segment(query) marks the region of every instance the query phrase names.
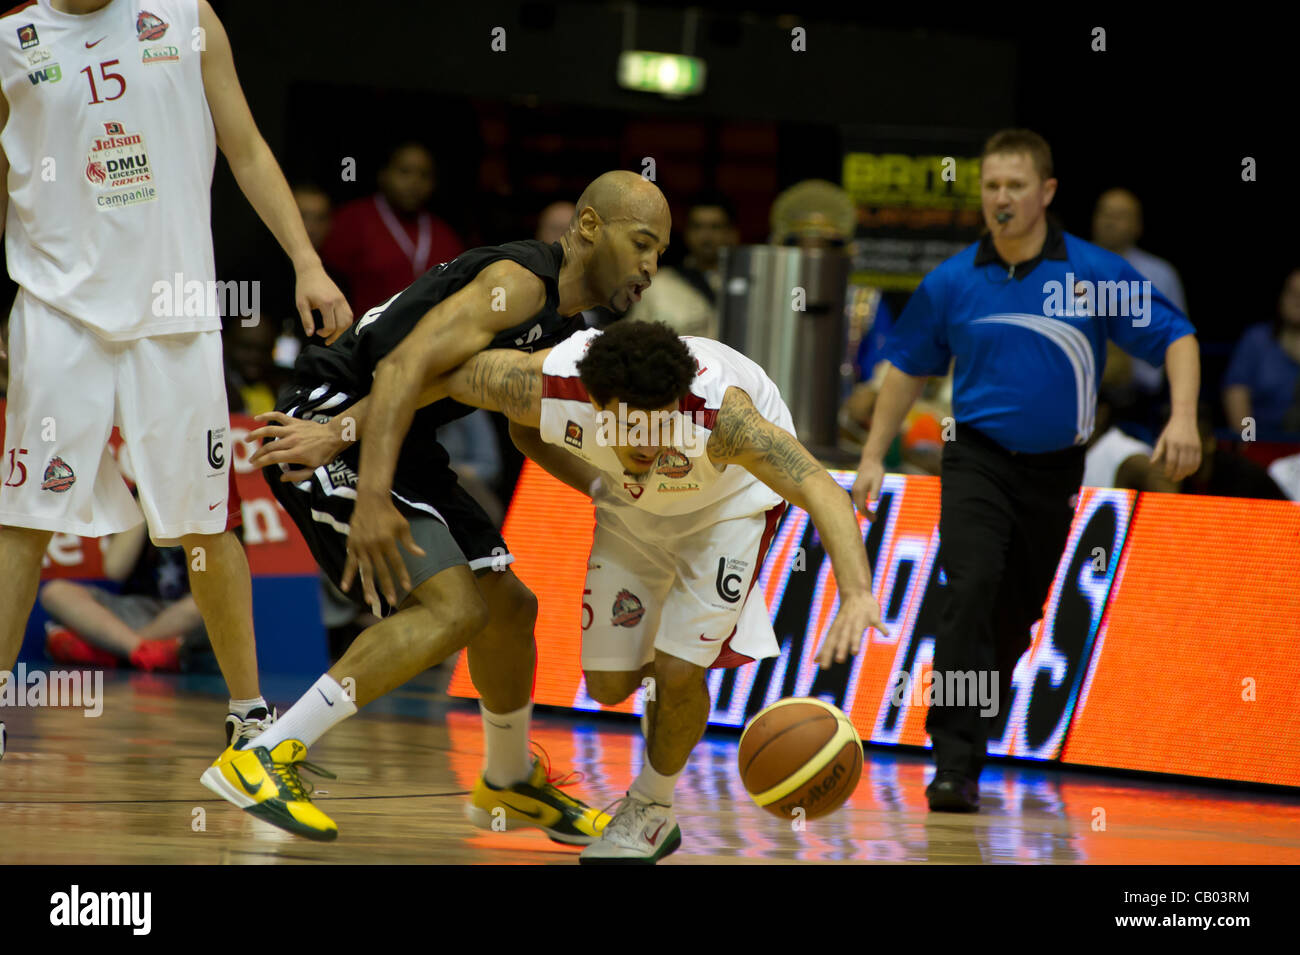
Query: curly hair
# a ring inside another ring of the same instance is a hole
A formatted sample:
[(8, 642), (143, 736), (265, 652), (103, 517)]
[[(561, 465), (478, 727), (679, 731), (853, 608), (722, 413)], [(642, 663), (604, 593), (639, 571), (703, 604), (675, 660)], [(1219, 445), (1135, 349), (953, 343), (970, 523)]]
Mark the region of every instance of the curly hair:
[(696, 374), (696, 363), (685, 343), (665, 323), (622, 320), (614, 323), (600, 335), (593, 338), (586, 355), (577, 364), (579, 376), (588, 393), (603, 407), (616, 397), (630, 408), (652, 410), (667, 407), (686, 395)]

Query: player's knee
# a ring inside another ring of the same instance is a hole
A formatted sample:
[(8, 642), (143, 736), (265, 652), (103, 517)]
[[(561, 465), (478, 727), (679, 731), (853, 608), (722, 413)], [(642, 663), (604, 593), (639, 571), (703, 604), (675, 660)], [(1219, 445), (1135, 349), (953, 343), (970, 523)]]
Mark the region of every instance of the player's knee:
[(531, 634), (538, 615), (538, 601), (534, 593), (515, 576), (511, 573), (507, 572), (503, 579), (502, 584), (491, 596), (493, 614), (511, 625), (513, 629)]
[(487, 626), (490, 616), (487, 603), (475, 585), (472, 576), (466, 567), (460, 566), (442, 571), (415, 587), (411, 595), (431, 613), (440, 625), (439, 630), (444, 637), (458, 638), (462, 647)]
[(43, 584), (38, 591), (38, 600), (43, 609), (52, 615), (56, 614), (70, 600), (75, 599), (78, 589), (78, 585), (62, 579), (55, 579)]
[(584, 671), (587, 685), (587, 692), (590, 697), (600, 703), (607, 705), (612, 705), (625, 701), (640, 685), (640, 672), (594, 671)]
[(681, 659), (660, 654), (655, 661), (654, 677), (657, 693), (662, 696), (691, 692), (706, 684), (707, 669)]

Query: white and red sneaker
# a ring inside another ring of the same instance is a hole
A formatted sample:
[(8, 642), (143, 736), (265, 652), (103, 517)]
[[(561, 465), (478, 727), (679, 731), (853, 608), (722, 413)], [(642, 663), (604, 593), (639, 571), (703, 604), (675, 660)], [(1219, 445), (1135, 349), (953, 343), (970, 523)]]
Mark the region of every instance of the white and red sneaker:
[(680, 847), (681, 833), (671, 806), (645, 802), (629, 793), (613, 807), (612, 819), (605, 827), (599, 840), (586, 847), (580, 855), (580, 864), (598, 864), (653, 865)]

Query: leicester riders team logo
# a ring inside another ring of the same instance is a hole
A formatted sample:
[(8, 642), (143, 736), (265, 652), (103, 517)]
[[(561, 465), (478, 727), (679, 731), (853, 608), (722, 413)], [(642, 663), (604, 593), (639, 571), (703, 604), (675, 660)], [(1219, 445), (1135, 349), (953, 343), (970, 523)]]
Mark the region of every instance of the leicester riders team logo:
[(76, 478), (75, 474), (69, 465), (58, 456), (52, 458), (45, 470), (41, 487), (44, 491), (65, 492), (71, 488), (75, 482)]
[(154, 14), (142, 10), (139, 14), (136, 21), (136, 27), (139, 41), (151, 41), (159, 39), (164, 35), (169, 25)]
[(677, 451), (669, 449), (664, 451), (659, 458), (655, 473), (674, 479), (682, 478), (691, 471), (693, 464), (685, 455)]
[(565, 434), (564, 439), (566, 444), (578, 448), (582, 447), (583, 430), (581, 426), (570, 419), (566, 424)]
[(624, 589), (618, 592), (612, 610), (612, 623), (617, 626), (634, 627), (640, 622), (644, 615), (644, 608), (640, 600), (628, 590)]

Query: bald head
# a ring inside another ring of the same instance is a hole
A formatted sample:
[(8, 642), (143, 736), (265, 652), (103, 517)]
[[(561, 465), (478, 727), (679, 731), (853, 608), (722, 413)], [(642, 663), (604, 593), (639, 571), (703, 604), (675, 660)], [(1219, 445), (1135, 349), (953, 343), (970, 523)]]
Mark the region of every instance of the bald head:
[(1115, 253), (1123, 253), (1135, 245), (1142, 232), (1142, 206), (1136, 195), (1126, 189), (1116, 188), (1104, 192), (1098, 199), (1094, 212), (1093, 225), (1093, 242)]
[(627, 310), (650, 284), (657, 271), (659, 257), (667, 247), (671, 228), (671, 217), (666, 199), (655, 184), (632, 171), (616, 170), (601, 174), (584, 189), (577, 203), (577, 212), (565, 236), (567, 246), (583, 263), (583, 272), (591, 297), (618, 314)]
[(633, 172), (624, 170), (615, 170), (605, 173), (593, 180), (583, 191), (577, 203), (577, 209), (580, 214), (590, 206), (605, 223), (634, 219), (645, 221), (668, 216), (668, 205), (662, 193), (654, 183)]

